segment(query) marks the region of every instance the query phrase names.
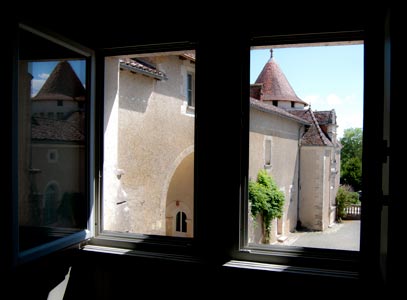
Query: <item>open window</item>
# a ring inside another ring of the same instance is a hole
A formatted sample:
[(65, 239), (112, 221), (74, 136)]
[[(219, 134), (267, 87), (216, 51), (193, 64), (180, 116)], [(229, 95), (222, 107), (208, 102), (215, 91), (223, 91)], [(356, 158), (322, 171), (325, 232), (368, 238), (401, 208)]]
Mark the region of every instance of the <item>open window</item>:
[(89, 188), (92, 181), (92, 153), (91, 114), (93, 110), (91, 73), (92, 51), (55, 36), (21, 24), (19, 28), (18, 60), (16, 67), (17, 89), (13, 104), (14, 108), (13, 123), (14, 134), (13, 139), (13, 163), (18, 166), (13, 178), (15, 207), (14, 216), (17, 221), (14, 230), (17, 242), (14, 251), (17, 263), (39, 256), (81, 241), (89, 237), (88, 225), (91, 219), (90, 208), (92, 196)]

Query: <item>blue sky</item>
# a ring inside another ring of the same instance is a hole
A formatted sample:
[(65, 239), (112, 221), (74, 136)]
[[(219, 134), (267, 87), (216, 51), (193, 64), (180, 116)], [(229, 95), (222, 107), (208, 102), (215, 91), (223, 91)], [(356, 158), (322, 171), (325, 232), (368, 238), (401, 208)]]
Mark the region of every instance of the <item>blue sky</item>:
[[(31, 96), (35, 96), (40, 89), (55, 67), (59, 61), (45, 61), (43, 62), (32, 62), (29, 66), (29, 71), (33, 78), (31, 82)], [(86, 69), (86, 64), (84, 60), (73, 60), (69, 61), (76, 74), (81, 81), (85, 87)]]
[[(347, 128), (356, 127), (362, 128), (363, 122), (363, 44), (359, 45), (333, 46), (286, 48), (277, 48), (273, 50), (273, 57), (284, 73), (296, 93), (301, 99), (310, 104), (313, 110), (328, 110), (335, 109), (337, 115), (338, 131), (339, 138), (343, 135), (343, 130)], [(254, 83), (265, 64), (270, 58), (270, 49), (256, 49), (251, 51), (250, 83)]]

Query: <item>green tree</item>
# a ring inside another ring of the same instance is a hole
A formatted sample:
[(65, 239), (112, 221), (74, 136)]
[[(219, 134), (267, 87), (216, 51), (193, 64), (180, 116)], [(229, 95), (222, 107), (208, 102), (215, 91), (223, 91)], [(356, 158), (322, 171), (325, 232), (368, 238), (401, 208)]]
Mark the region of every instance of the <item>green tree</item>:
[(362, 168), (362, 150), (363, 132), (361, 128), (349, 128), (344, 130), (344, 136), (339, 140), (342, 145), (341, 154), (341, 183), (351, 185), (354, 190), (361, 190)]
[(345, 185), (339, 187), (338, 192), (336, 196), (336, 203), (338, 211), (337, 219), (338, 221), (342, 221), (342, 220), (346, 215), (345, 209), (349, 206), (353, 204), (360, 204), (359, 200), (358, 193), (354, 192), (351, 192), (349, 186)]
[(257, 181), (249, 181), (249, 199), (251, 206), (251, 213), (254, 218), (258, 215), (262, 216), (264, 242), (269, 243), (271, 228), (271, 220), (282, 217), (285, 198), (284, 193), (279, 190), (278, 187), (270, 175), (269, 176), (265, 170), (260, 170), (257, 177)]

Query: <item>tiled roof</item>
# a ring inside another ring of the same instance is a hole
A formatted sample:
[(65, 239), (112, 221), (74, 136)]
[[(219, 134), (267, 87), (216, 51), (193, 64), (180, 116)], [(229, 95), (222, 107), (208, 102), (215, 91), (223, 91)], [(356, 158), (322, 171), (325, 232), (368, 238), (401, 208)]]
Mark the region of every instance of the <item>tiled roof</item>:
[[(314, 116), (316, 120), (317, 120), (319, 125), (336, 124), (335, 115), (335, 111), (333, 110), (329, 110), (331, 111), (313, 111)], [(307, 119), (311, 123), (312, 119), (310, 112), (309, 114), (309, 109), (305, 110), (291, 109), (287, 109), (288, 112), (302, 118)]]
[(310, 109), (287, 109), (287, 112), (296, 116), (302, 119), (306, 120), (310, 123), (314, 122), (313, 121), (311, 116), (309, 112)]
[(324, 146), (333, 146), (333, 144), (321, 128), (313, 112), (310, 108), (306, 110), (307, 113), (303, 115), (306, 119), (310, 119), (312, 120), (311, 125), (308, 129), (304, 134), (302, 138), (301, 144), (303, 145)]
[(129, 58), (121, 58), (120, 61), (120, 66), (122, 69), (126, 69), (131, 71), (134, 72), (149, 76), (155, 78), (159, 80), (166, 80), (167, 78), (165, 73), (158, 70), (140, 62)]
[(187, 51), (182, 54), (180, 55), (182, 56), (193, 61), (195, 61), (196, 60), (195, 51)]
[(60, 61), (54, 69), (40, 90), (37, 95), (32, 98), (33, 101), (50, 100), (79, 101), (85, 101), (86, 91), (84, 87), (69, 63), (66, 61)]
[(250, 106), (261, 111), (278, 115), (287, 118), (294, 120), (302, 124), (308, 125), (311, 123), (310, 122), (288, 112), (284, 109), (277, 107), (273, 105), (268, 101), (260, 101), (256, 99), (252, 98), (250, 98)]
[(314, 113), (315, 117), (320, 125), (331, 124), (336, 123), (335, 116), (335, 111), (333, 110), (329, 110), (331, 111), (314, 111)]
[(74, 112), (68, 118), (64, 120), (54, 119), (35, 117), (32, 118), (32, 139), (36, 141), (59, 142), (83, 142), (85, 137), (84, 132), (84, 113)]
[(308, 104), (299, 98), (294, 91), (284, 74), (275, 60), (271, 57), (269, 61), (264, 66), (255, 83), (258, 84), (263, 84), (262, 91), (262, 96), (260, 100), (281, 100), (290, 101), (303, 104), (308, 106)]
[(258, 100), (262, 99), (261, 98), (262, 92), (261, 94), (262, 84), (251, 84), (250, 87), (250, 97), (254, 98)]

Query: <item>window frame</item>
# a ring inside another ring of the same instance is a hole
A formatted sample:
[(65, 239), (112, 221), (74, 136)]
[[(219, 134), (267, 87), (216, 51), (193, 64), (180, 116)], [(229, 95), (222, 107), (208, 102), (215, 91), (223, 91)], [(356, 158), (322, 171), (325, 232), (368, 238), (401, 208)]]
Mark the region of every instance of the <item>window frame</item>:
[[(363, 203), (361, 238), (361, 250), (357, 253), (333, 250), (277, 248), (267, 249), (246, 249), (242, 243), (241, 229), (246, 225), (242, 216), (246, 216), (244, 195), (247, 190), (249, 119), (249, 87), (250, 46), (261, 45), (305, 43), (332, 41), (345, 41), (351, 39), (363, 39), (365, 47), (365, 100), (374, 94), (374, 84), (381, 84), (380, 79), (375, 78), (372, 71), (378, 72), (372, 62), (376, 53), (381, 51), (374, 48), (381, 46), (380, 35), (376, 40), (370, 41), (363, 31), (301, 35), (259, 36), (244, 37), (240, 56), (242, 60), (240, 77), (242, 84), (238, 86), (241, 97), (239, 120), (241, 125), (239, 130), (240, 160), (235, 162), (239, 164), (241, 172), (238, 176), (239, 198), (233, 197), (233, 207), (220, 234), (227, 233), (231, 236), (224, 236), (226, 241), (217, 237), (213, 238), (209, 233), (219, 233), (219, 227), (212, 224), (205, 224), (205, 213), (213, 212), (204, 203), (204, 196), (209, 194), (201, 187), (199, 196), (197, 184), (198, 167), (205, 165), (201, 158), (194, 157), (194, 239), (142, 235), (137, 237), (114, 233), (106, 234), (99, 231), (102, 198), (101, 189), (103, 158), (103, 101), (96, 102), (94, 98), (103, 99), (104, 93), (104, 60), (106, 56), (134, 53), (161, 52), (175, 50), (196, 49), (199, 58), (199, 52), (195, 43), (188, 42), (147, 45), (99, 50), (95, 53), (88, 49), (91, 63), (87, 63), (89, 86), (91, 92), (88, 123), (89, 133), (88, 157), (89, 165), (89, 197), (90, 217), (88, 221), (88, 228), (85, 232), (70, 236), (57, 243), (51, 243), (29, 250), (22, 254), (18, 252), (18, 244), (12, 243), (13, 263), (18, 264), (34, 259), (88, 239), (85, 250), (100, 252), (135, 255), (145, 257), (150, 256), (180, 260), (176, 257), (164, 255), (168, 252), (185, 253), (190, 254), (196, 245), (201, 248), (194, 257), (207, 256), (217, 263), (232, 267), (280, 271), (285, 270), (305, 274), (316, 274), (332, 276), (358, 277), (362, 266), (367, 270), (376, 268), (376, 260), (372, 263), (371, 258), (376, 259), (379, 252), (377, 246), (377, 228), (381, 221), (377, 219), (377, 203), (368, 204)], [(380, 128), (382, 117), (380, 110), (368, 109), (365, 105), (364, 112), (364, 149), (363, 164), (365, 169), (364, 176), (364, 196), (375, 198), (376, 202), (381, 201), (377, 186), (378, 175), (381, 171), (380, 157), (375, 157), (377, 152), (367, 153), (368, 145), (377, 145), (382, 140)], [(15, 47), (14, 59), (12, 108), (13, 112), (12, 165), (12, 190), (13, 194), (12, 211), (12, 239), (18, 242), (18, 228), (17, 169), (16, 150), (18, 146), (16, 139), (17, 92), (18, 72), (16, 67), (18, 62), (17, 47)], [(205, 140), (209, 140), (208, 133), (204, 134), (204, 125), (210, 121), (197, 118), (195, 125), (195, 150), (197, 155)], [(198, 100), (207, 93), (201, 87), (203, 75), (197, 71), (195, 100), (197, 105), (203, 108), (202, 115), (210, 109)], [(32, 29), (40, 35), (53, 39), (59, 36)], [(207, 176), (208, 170), (199, 169), (202, 178)], [(62, 39), (62, 45), (71, 45), (70, 41)], [(198, 62), (196, 68), (206, 69)], [(222, 212), (226, 212), (225, 206), (220, 205)], [(350, 270), (346, 275), (340, 270)], [(380, 100), (375, 100), (375, 104), (381, 104)], [(236, 131), (232, 141), (237, 139)], [(95, 78), (98, 84), (95, 91)], [(220, 242), (214, 245), (211, 241)], [(366, 232), (370, 228), (374, 232)], [(198, 185), (203, 180), (198, 179)], [(142, 252), (130, 251), (136, 249)], [(284, 266), (277, 268), (277, 264)], [(337, 270), (330, 273), (330, 269)], [(183, 261), (188, 259), (182, 256)], [(367, 164), (372, 163), (372, 168)]]
[(19, 75), (18, 71), (19, 59), (19, 43), (15, 43), (14, 47), (13, 70), (13, 80), (14, 82), (12, 94), (12, 122), (13, 126), (12, 137), (12, 164), (13, 168), (12, 179), (12, 193), (13, 197), (12, 214), (12, 237), (14, 241), (11, 252), (12, 260), (12, 267), (16, 267), (20, 265), (65, 248), (82, 242), (93, 237), (92, 225), (94, 222), (94, 216), (92, 208), (94, 200), (94, 147), (95, 142), (94, 137), (94, 111), (93, 109), (95, 101), (94, 96), (95, 78), (94, 80), (95, 56), (94, 51), (86, 47), (44, 28), (39, 27), (25, 22), (16, 23), (15, 33), (19, 42), (20, 37), (19, 30), (23, 30), (69, 50), (84, 56), (86, 61), (86, 77), (87, 95), (89, 103), (89, 109), (87, 110), (86, 127), (87, 132), (86, 137), (86, 167), (87, 177), (85, 185), (86, 186), (87, 210), (88, 218), (86, 228), (78, 232), (71, 233), (67, 230), (67, 235), (51, 242), (46, 242), (40, 245), (21, 251), (19, 249), (19, 201), (18, 196), (19, 192), (18, 179), (18, 134), (19, 119), (18, 106), (18, 101), (19, 97), (18, 92)]
[[(247, 84), (242, 87), (242, 110), (241, 151), (243, 159), (241, 165), (241, 188), (239, 206), (239, 228), (231, 254), (232, 259), (238, 260), (234, 263), (242, 268), (245, 263), (252, 263), (254, 269), (256, 263), (267, 263), (270, 267), (274, 264), (296, 267), (321, 268), (338, 275), (336, 270), (344, 270), (348, 272), (347, 276), (359, 276), (367, 257), (375, 255), (377, 248), (376, 240), (372, 238), (373, 232), (368, 236), (365, 232), (368, 227), (381, 222), (372, 211), (377, 204), (376, 199), (381, 196), (378, 189), (369, 183), (374, 181), (373, 177), (381, 173), (381, 163), (379, 159), (367, 154), (369, 146), (376, 145), (381, 137), (372, 135), (372, 131), (381, 124), (382, 116), (376, 116), (376, 118), (366, 117), (373, 112), (371, 101), (367, 106), (367, 99), (375, 91), (370, 82), (377, 80), (367, 71), (373, 68), (367, 58), (371, 52), (370, 45), (374, 43), (369, 40), (365, 31), (361, 30), (354, 31), (311, 34), (295, 34), (274, 36), (260, 35), (251, 35), (242, 58), (245, 62), (242, 68), (242, 82)], [(363, 41), (364, 47), (364, 115), (363, 126), (364, 130), (363, 137), (364, 144), (363, 151), (363, 163), (364, 167), (363, 178), (363, 191), (372, 197), (372, 203), (362, 202), (362, 223), (360, 235), (360, 251), (353, 251), (272, 245), (264, 245), (249, 246), (246, 242), (248, 238), (248, 180), (250, 117), (249, 98), (250, 51), (252, 47), (267, 47), (275, 45), (305, 46), (309, 44), (340, 43), (354, 41)], [(376, 101), (381, 105), (381, 101), (378, 97)], [(364, 171), (370, 168), (375, 172)]]
[[(99, 101), (96, 105), (97, 116), (96, 120), (97, 124), (95, 134), (97, 137), (97, 168), (99, 175), (97, 186), (97, 195), (95, 203), (95, 226), (93, 238), (87, 242), (91, 250), (93, 246), (120, 248), (142, 251), (151, 251), (151, 253), (174, 253), (190, 255), (193, 250), (194, 238), (196, 236), (195, 227), (196, 218), (194, 216), (193, 233), (193, 237), (168, 236), (164, 236), (136, 233), (129, 233), (109, 231), (102, 230), (103, 222), (103, 187), (104, 135), (103, 131), (104, 121), (104, 101)], [(141, 45), (106, 49), (98, 51), (96, 57), (96, 67), (98, 71), (96, 75), (98, 83), (96, 93), (97, 99), (104, 99), (105, 95), (105, 58), (112, 56), (131, 55), (188, 50), (193, 50), (197, 51), (197, 46), (196, 42), (188, 41), (186, 42), (178, 42), (149, 45)], [(194, 215), (196, 212), (196, 182), (194, 179)], [(196, 133), (197, 125), (194, 121), (194, 143), (196, 146)], [(196, 155), (194, 155), (194, 166), (196, 166)], [(194, 178), (196, 178), (196, 167), (194, 167)], [(198, 152), (195, 146), (194, 153)], [(194, 94), (195, 104), (197, 98)], [(196, 112), (194, 108), (195, 116)]]
[[(186, 88), (187, 104), (188, 108), (194, 108), (195, 106), (194, 87), (194, 74), (191, 72), (187, 70), (187, 84)], [(190, 87), (189, 85), (190, 83)], [(190, 95), (192, 96), (189, 96)]]

